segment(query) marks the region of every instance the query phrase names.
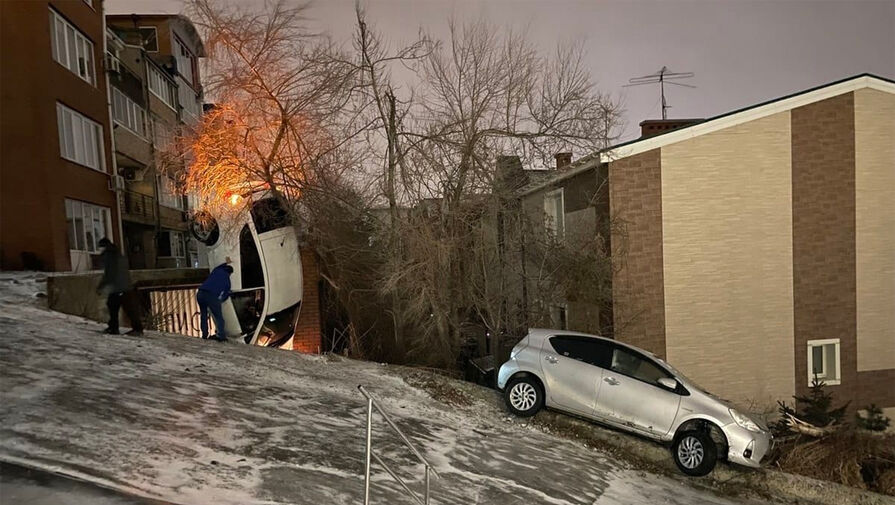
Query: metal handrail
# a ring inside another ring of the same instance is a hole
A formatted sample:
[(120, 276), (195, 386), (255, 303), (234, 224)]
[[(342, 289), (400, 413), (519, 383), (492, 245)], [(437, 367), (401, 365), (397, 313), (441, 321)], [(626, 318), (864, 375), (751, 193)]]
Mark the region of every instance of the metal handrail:
[[(438, 473), (427, 460), (423, 457), (412, 443), (370, 394), (366, 391), (362, 385), (358, 385), (358, 389), (367, 400), (366, 464), (365, 469), (365, 480), (364, 505), (370, 504), (369, 496), (370, 478), (371, 457), (386, 470), (389, 475), (399, 483), (410, 497), (420, 505), (429, 505), (430, 472), (440, 478)], [(425, 467), (424, 481), (426, 490), (422, 501), (397, 474), (389, 468), (385, 462), (372, 450), (372, 416), (374, 407), (382, 416), (387, 423), (400, 437), (404, 443)]]

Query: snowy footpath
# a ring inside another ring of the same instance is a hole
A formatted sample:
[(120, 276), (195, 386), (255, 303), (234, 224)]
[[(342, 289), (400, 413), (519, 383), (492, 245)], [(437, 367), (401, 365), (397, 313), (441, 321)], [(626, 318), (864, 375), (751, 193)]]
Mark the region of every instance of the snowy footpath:
[[(148, 332), (145, 338), (100, 335), (101, 324), (46, 310), (42, 275), (0, 272), (0, 460), (53, 471), (140, 496), (187, 504), (360, 504), (363, 499), (365, 401), (355, 387), (362, 383), (380, 402), (442, 476), (432, 481), (433, 504), (719, 504), (742, 503), (692, 486), (687, 482), (632, 469), (609, 455), (509, 420), (492, 405), (449, 406), (407, 383), (392, 367), (366, 362), (301, 355), (297, 353)], [(423, 470), (378, 417), (374, 417), (374, 449), (418, 490)], [(412, 503), (382, 469), (373, 465), (372, 503), (389, 504)]]

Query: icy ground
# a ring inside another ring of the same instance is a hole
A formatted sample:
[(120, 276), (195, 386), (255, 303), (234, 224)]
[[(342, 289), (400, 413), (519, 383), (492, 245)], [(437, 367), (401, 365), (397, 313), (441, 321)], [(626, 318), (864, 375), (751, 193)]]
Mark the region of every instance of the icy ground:
[[(186, 504), (362, 504), (365, 401), (355, 387), (361, 383), (374, 394), (442, 475), (432, 482), (434, 504), (740, 504), (680, 481), (631, 469), (609, 455), (506, 419), (506, 415), (490, 406), (449, 407), (409, 384), (391, 367), (373, 363), (302, 355), (292, 352), (204, 341), (149, 332), (144, 338), (100, 335), (101, 324), (46, 310), (42, 275), (0, 272), (0, 459), (52, 470), (144, 496)], [(419, 490), (421, 467), (375, 416), (374, 448)], [(372, 503), (411, 503), (381, 468), (373, 467)]]

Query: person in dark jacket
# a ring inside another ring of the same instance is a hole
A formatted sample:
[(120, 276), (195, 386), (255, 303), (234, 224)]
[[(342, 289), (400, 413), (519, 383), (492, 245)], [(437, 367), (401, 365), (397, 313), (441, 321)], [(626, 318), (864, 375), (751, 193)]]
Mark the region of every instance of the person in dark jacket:
[(213, 269), (208, 277), (200, 286), (197, 293), (197, 300), (200, 310), (200, 325), (203, 339), (208, 339), (208, 313), (210, 312), (214, 320), (216, 331), (216, 340), (223, 342), (227, 341), (225, 323), (222, 313), (222, 304), (230, 295), (230, 276), (233, 272), (233, 268), (226, 262)]
[(117, 246), (107, 238), (101, 238), (98, 244), (102, 249), (101, 258), (104, 269), (103, 276), (97, 289), (97, 293), (107, 293), (107, 306), (109, 313), (109, 321), (105, 333), (119, 335), (119, 309), (123, 308), (132, 324), (132, 330), (126, 334), (136, 336), (143, 336), (142, 320), (136, 293), (133, 289), (126, 258), (121, 254)]

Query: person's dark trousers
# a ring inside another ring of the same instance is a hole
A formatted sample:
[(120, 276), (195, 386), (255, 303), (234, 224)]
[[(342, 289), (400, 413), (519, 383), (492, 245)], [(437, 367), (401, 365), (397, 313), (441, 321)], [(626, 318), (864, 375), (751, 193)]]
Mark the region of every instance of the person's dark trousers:
[(132, 331), (136, 333), (142, 333), (143, 329), (141, 312), (140, 308), (138, 295), (135, 290), (124, 292), (110, 293), (107, 298), (107, 307), (109, 312), (108, 333), (115, 334), (119, 334), (119, 309), (123, 308), (129, 320), (131, 321)]
[(142, 318), (142, 314), (139, 297), (137, 290), (133, 289), (123, 293), (122, 300), (122, 307), (131, 322), (132, 330), (135, 333), (142, 333), (143, 329)]
[(123, 292), (109, 293), (107, 299), (107, 306), (109, 314), (109, 318), (107, 332), (113, 334), (119, 334), (119, 310), (122, 304)]
[(218, 339), (222, 340), (226, 338), (225, 324), (222, 313), (222, 302), (210, 292), (203, 290), (198, 290), (197, 295), (197, 300), (200, 310), (200, 326), (203, 340), (208, 338), (208, 316), (210, 312), (215, 324)]

